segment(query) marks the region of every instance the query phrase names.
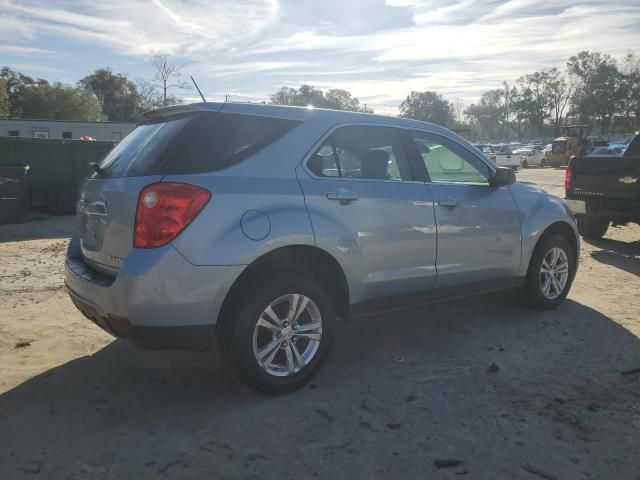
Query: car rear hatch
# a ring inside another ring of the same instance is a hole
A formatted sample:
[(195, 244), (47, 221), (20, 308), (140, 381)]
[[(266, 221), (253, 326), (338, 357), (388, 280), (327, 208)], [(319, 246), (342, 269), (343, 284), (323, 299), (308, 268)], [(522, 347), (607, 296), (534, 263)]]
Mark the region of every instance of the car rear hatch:
[[(140, 194), (150, 184), (163, 181), (165, 176), (212, 172), (229, 167), (250, 157), (285, 134), (300, 122), (292, 120), (263, 116), (220, 112), (221, 106), (212, 106), (204, 110), (187, 106), (163, 110), (153, 113), (107, 155), (91, 178), (87, 179), (81, 189), (78, 207), (80, 225), (79, 240), (85, 264), (105, 275), (115, 276), (134, 246), (136, 231), (136, 215)], [(146, 215), (140, 218), (156, 218), (160, 222), (140, 228), (139, 232), (155, 230), (167, 233), (159, 217)], [(154, 248), (156, 244), (151, 245), (143, 243), (145, 248)], [(151, 207), (143, 202), (145, 208), (155, 208), (156, 203)], [(168, 213), (166, 221), (172, 221)]]
[(149, 184), (161, 181), (163, 176), (159, 168), (177, 138), (184, 134), (197, 114), (193, 111), (171, 115), (152, 118), (140, 125), (117, 145), (104, 159), (91, 177), (86, 180), (81, 188), (78, 205), (79, 227), (79, 238), (82, 254), (87, 265), (104, 274), (114, 276), (125, 261), (133, 245), (134, 229), (137, 201), (140, 191)]

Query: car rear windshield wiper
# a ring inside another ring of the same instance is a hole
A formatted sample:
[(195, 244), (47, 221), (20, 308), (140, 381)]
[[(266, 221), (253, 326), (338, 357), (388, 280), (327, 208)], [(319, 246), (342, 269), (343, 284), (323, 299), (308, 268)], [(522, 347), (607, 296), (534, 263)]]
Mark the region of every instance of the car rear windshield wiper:
[(98, 163), (94, 162), (90, 162), (89, 165), (94, 171), (97, 175), (104, 178), (105, 177), (110, 177), (110, 172), (106, 169), (101, 167)]

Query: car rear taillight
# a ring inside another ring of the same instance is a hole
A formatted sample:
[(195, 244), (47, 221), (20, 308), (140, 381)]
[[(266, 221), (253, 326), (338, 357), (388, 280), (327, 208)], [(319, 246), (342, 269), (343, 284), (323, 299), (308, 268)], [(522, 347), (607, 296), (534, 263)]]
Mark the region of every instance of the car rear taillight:
[(568, 193), (571, 188), (572, 182), (572, 173), (571, 168), (572, 167), (568, 166), (565, 172), (565, 192)]
[(211, 198), (211, 193), (203, 188), (183, 183), (169, 182), (165, 183), (155, 183), (147, 186), (140, 192), (137, 205), (134, 235), (134, 248), (153, 248), (162, 246), (172, 241), (192, 222)]

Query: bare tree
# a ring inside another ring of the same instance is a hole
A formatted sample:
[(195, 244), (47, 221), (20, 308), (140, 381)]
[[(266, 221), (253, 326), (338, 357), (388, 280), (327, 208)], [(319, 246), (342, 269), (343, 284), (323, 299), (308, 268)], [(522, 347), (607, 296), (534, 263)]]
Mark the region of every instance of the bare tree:
[(151, 82), (141, 77), (135, 79), (136, 88), (138, 93), (140, 109), (144, 111), (154, 110), (163, 106), (163, 99), (158, 87)]
[(563, 117), (571, 99), (573, 92), (573, 85), (567, 82), (561, 73), (557, 68), (548, 69), (548, 76), (545, 87), (554, 126), (554, 133), (556, 136), (560, 134), (561, 125), (563, 121)]
[(456, 121), (460, 124), (464, 123), (464, 112), (466, 108), (465, 101), (461, 98), (455, 98), (453, 102), (454, 116)]
[(166, 94), (170, 88), (189, 89), (188, 83), (180, 80), (182, 66), (172, 62), (171, 57), (167, 54), (157, 54), (152, 57), (152, 64), (156, 71), (154, 76), (152, 85), (158, 88), (162, 93), (162, 102), (163, 106), (181, 102), (175, 102), (177, 97)]

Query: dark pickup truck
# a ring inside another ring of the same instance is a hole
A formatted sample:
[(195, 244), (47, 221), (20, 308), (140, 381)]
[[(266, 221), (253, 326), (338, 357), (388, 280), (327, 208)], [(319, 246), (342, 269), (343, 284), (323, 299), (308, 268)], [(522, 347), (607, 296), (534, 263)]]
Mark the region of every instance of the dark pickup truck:
[(565, 187), (567, 203), (577, 219), (579, 232), (586, 239), (601, 238), (606, 232), (610, 224), (625, 225), (631, 222), (640, 223), (640, 134), (636, 134), (621, 156), (594, 156), (574, 157), (570, 160), (565, 177)]

